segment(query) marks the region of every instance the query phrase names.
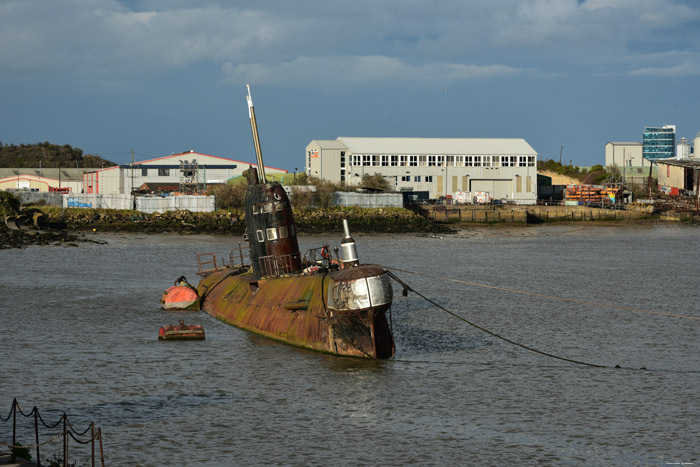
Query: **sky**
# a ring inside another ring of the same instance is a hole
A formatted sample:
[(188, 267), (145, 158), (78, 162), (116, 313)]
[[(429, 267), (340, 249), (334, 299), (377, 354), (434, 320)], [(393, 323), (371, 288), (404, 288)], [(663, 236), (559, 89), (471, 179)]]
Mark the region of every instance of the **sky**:
[(693, 0), (295, 0), (223, 1), (219, 0), (0, 0), (0, 143), (9, 144), (53, 143), (70, 145), (119, 163), (142, 160), (190, 150), (252, 163), (255, 159), (246, 101), (246, 82), (251, 85), (265, 165), (290, 170), (303, 169), (306, 144), (315, 139), (335, 139), (340, 136), (386, 137), (524, 138), (543, 158), (579, 165), (604, 164), (604, 145), (610, 141), (641, 141), (644, 126), (677, 125), (677, 136), (693, 140), (700, 129), (700, 2)]

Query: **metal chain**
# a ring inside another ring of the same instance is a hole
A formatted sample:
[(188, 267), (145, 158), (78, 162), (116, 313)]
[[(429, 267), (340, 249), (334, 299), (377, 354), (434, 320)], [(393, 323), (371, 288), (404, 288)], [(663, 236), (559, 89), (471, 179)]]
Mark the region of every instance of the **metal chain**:
[(4, 446), (11, 449), (16, 448), (22, 447), (23, 448), (32, 449), (37, 447), (42, 446), (63, 436), (62, 432), (55, 436), (43, 442), (38, 444), (28, 445), (18, 444), (14, 445), (3, 443), (5, 442), (0, 441), (0, 445)]

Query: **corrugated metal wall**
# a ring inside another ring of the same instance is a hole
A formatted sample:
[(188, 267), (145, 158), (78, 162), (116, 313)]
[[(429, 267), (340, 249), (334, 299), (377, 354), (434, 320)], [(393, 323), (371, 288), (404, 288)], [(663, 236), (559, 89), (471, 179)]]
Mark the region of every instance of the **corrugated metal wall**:
[(171, 196), (162, 197), (158, 196), (136, 196), (134, 201), (133, 196), (116, 194), (110, 195), (88, 194), (78, 194), (74, 195), (63, 195), (63, 208), (84, 208), (128, 210), (133, 208), (134, 204), (137, 211), (148, 213), (182, 210), (187, 210), (193, 212), (210, 212), (215, 210), (215, 196), (199, 196), (195, 195)]
[(356, 206), (369, 208), (382, 207), (403, 207), (403, 197), (401, 193), (386, 193), (374, 194), (345, 192), (335, 192), (334, 197), (333, 204), (337, 206)]

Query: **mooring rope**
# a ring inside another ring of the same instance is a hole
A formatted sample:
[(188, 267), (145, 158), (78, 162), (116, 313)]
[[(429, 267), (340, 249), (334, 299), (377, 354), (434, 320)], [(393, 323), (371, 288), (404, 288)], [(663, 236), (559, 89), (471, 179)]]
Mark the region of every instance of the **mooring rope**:
[(700, 321), (700, 317), (683, 315), (671, 313), (661, 312), (645, 309), (606, 304), (597, 302), (583, 300), (525, 291), (478, 283), (451, 278), (433, 275), (391, 267), (390, 269), (397, 271), (421, 276), (434, 279), (449, 281), (462, 284), (502, 291), (563, 301), (606, 308), (665, 316), (683, 319), (696, 320)]
[(400, 279), (393, 273), (387, 269), (387, 274), (405, 288), (413, 292), (417, 295), (441, 310), (462, 321), (492, 336), (507, 342), (518, 347), (522, 348), (541, 355), (575, 364), (598, 368), (611, 368), (611, 367), (604, 365), (590, 363), (576, 360), (542, 351), (526, 345), (514, 341), (478, 325), (451, 311), (422, 294), (411, 287)]

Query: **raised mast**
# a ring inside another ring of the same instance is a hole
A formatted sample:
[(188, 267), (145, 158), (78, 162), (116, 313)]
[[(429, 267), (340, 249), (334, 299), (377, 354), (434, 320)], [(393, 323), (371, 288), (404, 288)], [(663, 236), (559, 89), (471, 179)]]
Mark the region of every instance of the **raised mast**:
[(248, 95), (247, 96), (247, 100), (252, 133), (255, 148), (260, 182), (264, 184), (267, 183), (263, 162), (259, 137), (256, 119), (249, 84), (247, 84)]

